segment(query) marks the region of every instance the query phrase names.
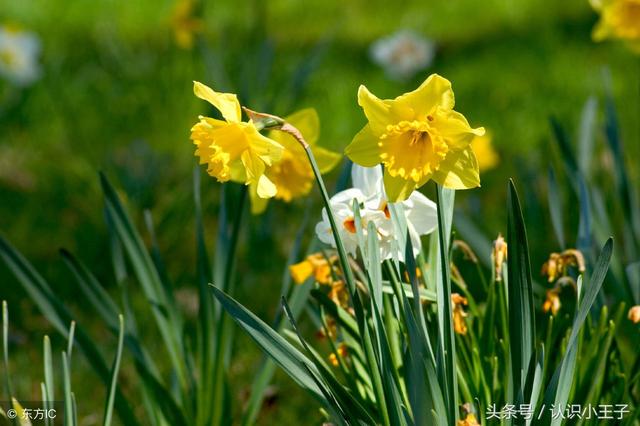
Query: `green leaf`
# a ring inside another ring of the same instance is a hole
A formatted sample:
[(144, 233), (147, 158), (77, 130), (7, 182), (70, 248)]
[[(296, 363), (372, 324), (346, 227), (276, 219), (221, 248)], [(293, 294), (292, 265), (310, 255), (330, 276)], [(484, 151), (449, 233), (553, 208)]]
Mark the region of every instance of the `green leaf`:
[(445, 403), (447, 408), (447, 415), (450, 423), (458, 423), (458, 404), (455, 344), (451, 298), (450, 265), (449, 260), (449, 246), (455, 190), (444, 190), (440, 185), (436, 184), (438, 227), (438, 241), (439, 253), (436, 267), (438, 271), (437, 282), (437, 301), (439, 332), (439, 336), (437, 348), (437, 368), (440, 386), (443, 391)]
[(552, 225), (559, 244), (560, 248), (565, 249), (566, 247), (564, 235), (564, 231), (562, 207), (562, 198), (560, 194), (559, 189), (554, 170), (550, 167), (548, 171), (548, 202)]
[(260, 319), (222, 291), (211, 285), (212, 292), (226, 311), (254, 340), (266, 353), (274, 359), (287, 374), (303, 388), (324, 404), (328, 403), (318, 386), (309, 372), (308, 368), (315, 373), (317, 373), (316, 367), (308, 358)]
[(119, 331), (117, 348), (111, 374), (112, 378), (105, 407), (105, 412), (103, 426), (110, 426), (112, 421), (114, 404), (117, 385), (117, 379), (121, 360), (124, 337), (124, 320), (122, 315), (118, 315), (119, 325)]
[(508, 304), (511, 359), (511, 374), (516, 406), (527, 401), (529, 396), (525, 394), (525, 388), (526, 374), (529, 370), (529, 363), (535, 359), (535, 322), (530, 264), (526, 231), (520, 204), (514, 183), (510, 180), (508, 192), (508, 223), (507, 242), (509, 251), (507, 260), (508, 266)]

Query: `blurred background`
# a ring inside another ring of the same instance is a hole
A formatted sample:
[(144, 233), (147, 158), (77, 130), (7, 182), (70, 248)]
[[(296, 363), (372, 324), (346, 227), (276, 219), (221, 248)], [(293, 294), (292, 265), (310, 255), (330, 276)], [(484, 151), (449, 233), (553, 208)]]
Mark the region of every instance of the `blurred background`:
[[(591, 95), (600, 100), (608, 85), (616, 102), (627, 159), (638, 158), (640, 135), (640, 60), (617, 42), (594, 43), (590, 35), (597, 17), (586, 0), (547, 1), (537, 0), (456, 0), (444, 2), (307, 0), (233, 1), (0, 0), (1, 50), (14, 34), (22, 34), (23, 73), (17, 75), (0, 67), (0, 230), (55, 286), (96, 334), (106, 333), (80, 303), (73, 303), (74, 288), (57, 252), (62, 247), (80, 255), (108, 288), (114, 283), (98, 175), (101, 170), (112, 180), (140, 224), (144, 208), (152, 211), (160, 245), (170, 274), (188, 309), (196, 292), (192, 176), (196, 162), (188, 132), (199, 114), (212, 115), (210, 107), (192, 95), (192, 80), (198, 80), (220, 91), (238, 93), (244, 106), (284, 116), (303, 107), (316, 107), (322, 123), (319, 143), (340, 153), (366, 121), (356, 101), (357, 86), (364, 84), (381, 98), (391, 98), (415, 88), (432, 72), (452, 80), (457, 107), (474, 126), (485, 126), (491, 135), (490, 158), (482, 171), (482, 188), (457, 195), (457, 206), (490, 238), (506, 228), (505, 199), (507, 178), (514, 177), (520, 188), (530, 230), (534, 271), (548, 255), (550, 234), (546, 207), (539, 204), (548, 168), (555, 160), (550, 117), (562, 122), (573, 140), (583, 106)], [(262, 317), (272, 317), (277, 306), (283, 266), (307, 203), (313, 204), (311, 222), (318, 218), (320, 201), (314, 188), (311, 198), (288, 205), (273, 201), (265, 214), (251, 218), (240, 248), (240, 285), (238, 299)], [(0, 263), (0, 298), (8, 299), (17, 338), (14, 361), (26, 366), (40, 359), (41, 336), (51, 330), (4, 266)], [(276, 400), (262, 421), (296, 419), (308, 409), (308, 399), (280, 375), (275, 383), (287, 402)], [(244, 347), (230, 372), (239, 400), (260, 354), (243, 334), (236, 342)], [(211, 177), (204, 180), (206, 225), (213, 242), (220, 186)], [(19, 386), (23, 393), (39, 392), (39, 367), (34, 367)], [(596, 148), (596, 163), (611, 170), (611, 159)], [(344, 168), (342, 164), (327, 179), (332, 188)], [(92, 407), (83, 407), (84, 424), (92, 424)], [(636, 162), (630, 162), (631, 179), (639, 179)], [(82, 360), (75, 373), (82, 378)]]

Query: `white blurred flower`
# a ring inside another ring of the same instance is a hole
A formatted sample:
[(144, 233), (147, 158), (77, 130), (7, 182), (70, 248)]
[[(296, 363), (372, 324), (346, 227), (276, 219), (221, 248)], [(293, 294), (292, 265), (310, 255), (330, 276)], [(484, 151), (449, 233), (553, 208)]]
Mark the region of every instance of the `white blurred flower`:
[[(358, 244), (353, 207), (353, 199), (357, 200), (359, 205), (363, 232), (366, 240), (368, 226), (371, 221), (375, 226), (379, 242), (381, 259), (389, 259), (393, 257), (392, 244), (395, 238), (393, 230), (393, 225), (383, 183), (381, 166), (367, 168), (354, 164), (352, 170), (352, 182), (354, 187), (340, 192), (331, 198), (330, 202), (341, 237), (346, 249), (351, 255), (355, 256)], [(430, 234), (437, 226), (436, 204), (419, 192), (415, 191), (402, 204), (415, 256), (421, 251), (420, 235)], [(316, 233), (321, 241), (335, 247), (335, 242), (326, 209), (322, 208), (322, 220), (316, 226)], [(397, 255), (400, 260), (404, 261), (404, 247), (400, 247)]]
[(40, 51), (40, 42), (36, 35), (30, 32), (24, 31), (9, 25), (2, 25), (0, 28), (0, 74), (13, 83), (20, 86), (25, 86), (30, 84), (38, 78), (40, 74), (40, 68), (38, 62), (38, 58)]
[(435, 43), (410, 30), (400, 30), (392, 35), (382, 38), (373, 43), (370, 50), (373, 61), (382, 67), (391, 78), (400, 79), (406, 79), (411, 77), (420, 71), (430, 66), (435, 54)]

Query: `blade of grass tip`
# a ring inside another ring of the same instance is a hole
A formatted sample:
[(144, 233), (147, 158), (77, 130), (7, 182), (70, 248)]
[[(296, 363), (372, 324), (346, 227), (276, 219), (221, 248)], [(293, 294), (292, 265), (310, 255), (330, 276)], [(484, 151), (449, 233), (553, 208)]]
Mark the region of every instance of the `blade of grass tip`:
[(46, 397), (46, 402), (51, 402), (55, 401), (55, 389), (54, 382), (53, 365), (51, 345), (49, 337), (45, 334), (43, 341), (44, 351), (44, 369)]
[(117, 387), (117, 381), (120, 365), (123, 347), (124, 335), (124, 319), (122, 315), (118, 315), (119, 327), (118, 344), (112, 370), (112, 379), (105, 407), (105, 411), (103, 425), (106, 426), (110, 426), (112, 421), (115, 396), (115, 391)]
[(578, 169), (576, 158), (573, 151), (568, 134), (567, 134), (566, 130), (557, 118), (551, 116), (550, 122), (555, 139), (562, 155), (562, 159), (566, 169), (571, 179), (571, 183), (576, 190), (575, 175)]
[(507, 244), (509, 248), (509, 255), (507, 259), (508, 271), (508, 301), (509, 329), (511, 352), (511, 374), (513, 378), (514, 393), (516, 405), (525, 402), (517, 399), (526, 398), (524, 391), (526, 376), (535, 348), (535, 323), (531, 274), (527, 236), (520, 204), (514, 182), (510, 179), (508, 191), (508, 221)]
[(3, 359), (5, 371), (5, 385), (8, 396), (13, 396), (13, 390), (11, 381), (10, 376), (9, 364), (8, 347), (8, 324), (9, 320), (8, 307), (7, 302), (3, 300), (2, 303), (2, 325), (3, 347)]
[(562, 206), (562, 200), (554, 170), (551, 166), (548, 170), (548, 204), (553, 228), (561, 250), (566, 248), (564, 233)]
[(75, 321), (71, 321), (69, 329), (67, 345), (67, 356), (70, 364), (71, 360), (72, 352), (74, 344), (74, 339), (76, 326), (76, 322)]
[(438, 227), (439, 260), (436, 265), (438, 269), (437, 288), (437, 304), (439, 329), (438, 350), (438, 359), (442, 361), (438, 366), (441, 387), (445, 396), (448, 418), (453, 423), (457, 423), (458, 419), (457, 384), (455, 344), (451, 298), (450, 266), (448, 253), (454, 195), (454, 191), (450, 190), (444, 191), (440, 184), (436, 184)]

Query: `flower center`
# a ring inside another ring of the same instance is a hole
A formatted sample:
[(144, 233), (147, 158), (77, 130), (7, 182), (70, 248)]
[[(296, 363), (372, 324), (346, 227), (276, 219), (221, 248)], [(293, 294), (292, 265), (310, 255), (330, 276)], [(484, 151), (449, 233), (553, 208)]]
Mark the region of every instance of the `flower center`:
[(343, 227), (349, 232), (352, 233), (356, 233), (355, 220), (353, 217), (348, 217), (350, 218), (345, 219), (343, 223)]
[(381, 160), (389, 174), (394, 177), (398, 176), (408, 180), (410, 179), (417, 183), (427, 180), (437, 169), (449, 150), (448, 144), (439, 134), (437, 130), (433, 125), (435, 121), (432, 116), (428, 121), (402, 121), (395, 125), (389, 125), (380, 139), (379, 146), (381, 150)]

